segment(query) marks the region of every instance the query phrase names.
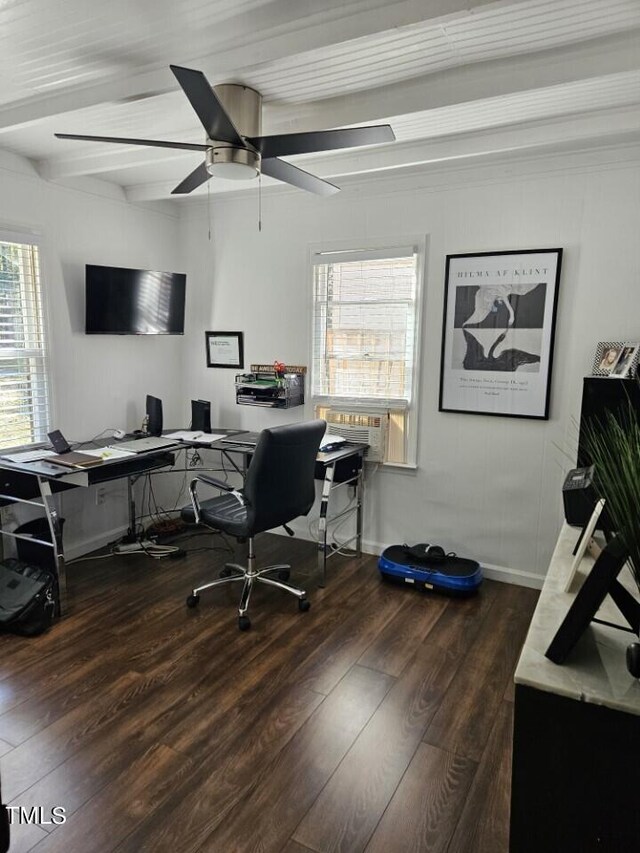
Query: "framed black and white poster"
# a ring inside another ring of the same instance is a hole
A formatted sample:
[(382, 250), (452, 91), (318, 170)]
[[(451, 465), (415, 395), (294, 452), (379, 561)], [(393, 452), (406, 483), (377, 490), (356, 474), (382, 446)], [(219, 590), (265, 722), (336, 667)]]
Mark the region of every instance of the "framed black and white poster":
[(562, 249), (544, 249), (447, 255), (446, 263), (439, 410), (444, 411), (542, 419), (548, 419), (554, 334)]
[(221, 332), (205, 331), (206, 343), (207, 367), (243, 368), (244, 364), (243, 345), (243, 333), (239, 332), (219, 331)]

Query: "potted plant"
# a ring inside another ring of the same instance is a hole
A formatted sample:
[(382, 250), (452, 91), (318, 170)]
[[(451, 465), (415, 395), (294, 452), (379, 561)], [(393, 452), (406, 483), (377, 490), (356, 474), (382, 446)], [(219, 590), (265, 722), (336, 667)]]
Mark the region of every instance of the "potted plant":
[[(607, 412), (604, 420), (593, 420), (586, 425), (586, 446), (595, 468), (596, 485), (601, 496), (605, 498), (607, 511), (615, 529), (629, 556), (628, 560), (633, 577), (640, 593), (640, 418), (630, 401), (617, 412)], [(636, 665), (640, 659), (640, 644), (635, 644), (628, 650), (627, 661), (630, 670), (635, 677), (640, 676)]]

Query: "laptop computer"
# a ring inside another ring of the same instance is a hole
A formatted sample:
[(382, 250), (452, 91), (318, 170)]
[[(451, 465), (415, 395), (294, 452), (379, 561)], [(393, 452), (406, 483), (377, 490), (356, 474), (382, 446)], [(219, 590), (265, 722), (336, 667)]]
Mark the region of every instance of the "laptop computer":
[(46, 457), (47, 462), (73, 468), (86, 468), (101, 464), (103, 459), (73, 451), (70, 444), (59, 430), (55, 430), (47, 434), (56, 453), (57, 454)]
[(155, 437), (151, 436), (124, 442), (120, 442), (116, 444), (109, 445), (110, 448), (139, 453), (173, 447), (177, 447), (180, 443), (174, 439), (163, 437)]
[(230, 436), (220, 439), (220, 443), (223, 444), (233, 446), (255, 446), (260, 438), (260, 433), (247, 431), (248, 432), (243, 432), (237, 435)]

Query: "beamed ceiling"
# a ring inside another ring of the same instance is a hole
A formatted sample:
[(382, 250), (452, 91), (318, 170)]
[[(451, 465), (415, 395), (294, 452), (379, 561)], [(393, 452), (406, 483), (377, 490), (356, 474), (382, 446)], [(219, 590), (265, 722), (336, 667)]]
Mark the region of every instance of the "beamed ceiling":
[[(271, 134), (390, 122), (398, 142), (364, 149), (291, 157), (291, 162), (330, 180), (427, 164), (487, 157), (502, 153), (587, 148), (640, 141), (640, 0), (333, 0), (109, 0), (0, 0), (0, 148), (33, 160), (41, 176), (52, 182), (87, 176), (120, 185), (131, 201), (168, 199), (172, 188), (202, 160), (201, 153), (54, 139), (54, 132), (204, 142), (202, 127), (168, 67), (170, 63), (202, 70), (212, 84), (236, 81), (258, 89), (264, 95), (263, 134)], [(247, 183), (210, 180), (211, 193), (247, 189)], [(206, 192), (205, 186), (186, 199)]]

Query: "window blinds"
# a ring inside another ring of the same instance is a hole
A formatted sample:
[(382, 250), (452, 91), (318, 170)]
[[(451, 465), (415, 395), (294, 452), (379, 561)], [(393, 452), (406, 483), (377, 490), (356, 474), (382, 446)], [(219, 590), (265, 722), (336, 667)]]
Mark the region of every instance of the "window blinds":
[(47, 365), (39, 267), (38, 246), (33, 242), (26, 242), (28, 238), (22, 237), (23, 242), (12, 242), (9, 236), (2, 234), (0, 238), (0, 446), (4, 448), (21, 446), (45, 440), (48, 421), (48, 398)]
[(404, 249), (328, 253), (314, 255), (313, 374), (311, 391), (318, 402), (341, 400), (399, 410), (407, 408), (411, 400), (416, 326), (416, 251), (412, 246)]

